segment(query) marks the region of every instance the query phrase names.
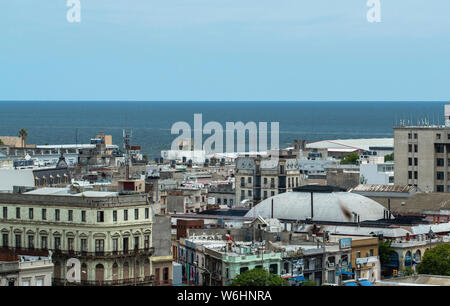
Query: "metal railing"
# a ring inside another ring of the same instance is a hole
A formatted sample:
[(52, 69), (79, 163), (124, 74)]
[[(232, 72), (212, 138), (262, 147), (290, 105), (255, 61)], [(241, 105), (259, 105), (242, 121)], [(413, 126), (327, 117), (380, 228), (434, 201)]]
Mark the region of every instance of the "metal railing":
[(134, 278), (121, 279), (113, 280), (82, 280), (79, 282), (69, 282), (63, 278), (53, 278), (53, 285), (56, 286), (133, 286), (152, 285), (154, 282), (154, 275)]

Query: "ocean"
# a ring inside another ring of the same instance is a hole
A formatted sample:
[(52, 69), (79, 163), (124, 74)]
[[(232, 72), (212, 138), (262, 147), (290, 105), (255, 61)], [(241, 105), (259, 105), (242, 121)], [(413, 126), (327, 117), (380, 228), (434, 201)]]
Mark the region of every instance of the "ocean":
[(386, 138), (393, 137), (393, 128), (401, 119), (416, 125), (418, 120), (427, 119), (432, 123), (444, 124), (444, 102), (149, 102), (139, 101), (109, 102), (105, 101), (87, 102), (28, 102), (0, 102), (0, 136), (16, 136), (21, 128), (28, 130), (27, 144), (64, 144), (87, 143), (100, 132), (112, 135), (114, 143), (122, 147), (122, 129), (132, 129), (132, 145), (141, 145), (141, 151), (151, 159), (160, 157), (160, 151), (170, 149), (171, 143), (178, 135), (171, 135), (172, 124), (179, 121), (184, 121), (190, 124), (193, 130), (194, 113), (202, 113), (204, 124), (210, 121), (218, 121), (225, 129), (225, 122), (268, 122), (279, 122), (280, 130), (280, 147), (290, 146), (295, 139), (305, 139), (309, 142), (326, 139), (373, 138)]

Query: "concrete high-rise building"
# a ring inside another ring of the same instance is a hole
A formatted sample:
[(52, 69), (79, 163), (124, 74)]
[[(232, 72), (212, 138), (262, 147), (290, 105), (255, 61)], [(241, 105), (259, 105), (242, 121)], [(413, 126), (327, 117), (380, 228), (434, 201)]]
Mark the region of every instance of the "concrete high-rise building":
[(400, 126), (394, 127), (394, 158), (395, 162), (394, 185), (407, 185), (417, 187), (419, 191), (426, 192), (450, 192), (450, 105), (445, 105), (445, 125), (431, 125), (425, 122), (417, 126)]

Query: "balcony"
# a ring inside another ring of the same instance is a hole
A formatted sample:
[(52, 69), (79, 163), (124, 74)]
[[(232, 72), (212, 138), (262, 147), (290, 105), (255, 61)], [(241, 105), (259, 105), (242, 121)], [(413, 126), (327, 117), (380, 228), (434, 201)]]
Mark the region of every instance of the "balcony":
[(56, 286), (137, 286), (152, 285), (154, 282), (154, 275), (150, 276), (133, 278), (113, 280), (83, 280), (79, 283), (69, 283), (66, 279), (62, 278), (53, 278), (53, 285)]
[(101, 251), (91, 252), (83, 251), (52, 249), (37, 249), (15, 248), (0, 248), (0, 252), (3, 254), (14, 254), (21, 255), (36, 256), (47, 257), (50, 251), (55, 255), (68, 258), (73, 257), (102, 258), (125, 257), (130, 257), (144, 255), (151, 256), (154, 252), (154, 247), (140, 249), (117, 251)]

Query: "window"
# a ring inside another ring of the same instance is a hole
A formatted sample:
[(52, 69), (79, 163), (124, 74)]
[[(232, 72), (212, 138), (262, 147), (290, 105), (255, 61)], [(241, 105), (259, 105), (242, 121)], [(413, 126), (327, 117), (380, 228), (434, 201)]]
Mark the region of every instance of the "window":
[(251, 184), (252, 182), (252, 178), (250, 177), (248, 177), (248, 184)]
[(81, 211), (81, 216), (82, 222), (86, 222), (86, 211)]
[(414, 139), (417, 139), (418, 138), (418, 134), (416, 133), (414, 133)]
[(129, 220), (128, 219), (128, 210), (124, 210), (123, 215), (124, 222), (125, 221)]
[(444, 145), (442, 144), (436, 144), (435, 151), (437, 153), (444, 153)]
[(413, 162), (412, 163), (412, 158), (408, 158), (408, 165), (411, 166), (412, 166)]
[(437, 185), (436, 187), (436, 191), (439, 192), (444, 192), (444, 186), (442, 185)]
[(97, 255), (102, 255), (104, 252), (104, 239), (96, 239), (95, 242), (95, 251)]
[(2, 247), (7, 248), (9, 244), (8, 240), (9, 240), (8, 238), (8, 234), (2, 234)]
[(248, 190), (248, 196), (251, 197), (252, 195), (252, 191), (250, 190)]
[(21, 248), (21, 236), (22, 235), (18, 234), (16, 235), (15, 236), (15, 247), (19, 249)]
[(144, 238), (144, 246), (145, 250), (148, 250), (149, 249), (150, 241), (150, 237), (149, 235), (145, 235)]
[(46, 250), (48, 247), (48, 243), (47, 236), (42, 236), (41, 239), (41, 249)]
[(414, 179), (416, 179), (417, 181), (418, 177), (418, 172), (416, 171), (414, 171)]
[(119, 239), (115, 238), (112, 240), (113, 244), (113, 251), (116, 252), (118, 251), (118, 240)]
[(356, 258), (361, 258), (361, 253), (362, 252), (358, 251), (356, 253)]
[(30, 249), (34, 249), (34, 235), (28, 235), (28, 248)]
[(408, 171), (408, 179), (412, 179), (413, 175), (412, 176), (412, 171)]
[(47, 209), (42, 209), (42, 220), (46, 220), (47, 219), (46, 210)]
[(123, 240), (123, 249), (124, 253), (128, 252), (128, 248), (129, 246), (128, 241), (128, 237), (124, 237)]
[(7, 207), (3, 207), (3, 218), (7, 219), (8, 215), (8, 211)]
[(117, 212), (115, 209), (113, 212), (113, 222), (116, 222), (117, 220)]
[(59, 209), (55, 209), (55, 220), (58, 221), (60, 220), (60, 210)]
[(267, 191), (264, 191), (264, 199), (268, 198), (267, 197)]
[(73, 210), (68, 210), (68, 221), (73, 221)]
[(104, 222), (104, 212), (102, 211), (97, 211), (97, 222)]
[(371, 249), (369, 251), (369, 256), (374, 256), (374, 251), (375, 250)]
[(87, 243), (87, 239), (82, 239), (80, 240), (81, 244), (81, 251), (83, 252), (87, 252), (88, 250)]
[(137, 250), (139, 249), (139, 237), (134, 237), (134, 249)]
[(444, 172), (437, 172), (436, 175), (436, 179), (439, 180), (443, 180), (444, 178)]
[(139, 209), (135, 209), (134, 212), (134, 216), (135, 220), (138, 220), (139, 218)]
[(408, 133), (408, 139), (412, 139), (412, 134), (410, 133)]
[(414, 144), (414, 152), (417, 153), (418, 151), (418, 145), (416, 144)]
[(271, 264), (269, 267), (269, 269), (270, 273), (277, 274), (278, 274), (278, 264)]
[(265, 186), (268, 182), (267, 178), (264, 178), (264, 184)]
[(241, 177), (241, 187), (244, 187), (245, 185), (245, 178), (243, 177)]
[(38, 277), (40, 278), (36, 278), (36, 286), (43, 286), (44, 282), (44, 281), (43, 277)]
[(418, 158), (414, 158), (414, 165), (417, 166), (418, 164)]
[(23, 279), (22, 284), (22, 286), (30, 286), (30, 279)]
[(74, 251), (74, 238), (68, 238), (68, 241), (67, 239), (68, 244), (67, 249), (70, 251)]
[(54, 249), (56, 250), (60, 250), (61, 246), (61, 238), (59, 237), (54, 237)]
[(21, 218), (20, 213), (20, 207), (17, 207), (16, 210), (16, 219), (20, 219)]
[(412, 152), (412, 144), (409, 144), (408, 147), (408, 152)]
[(441, 134), (437, 133), (439, 134), (436, 134), (436, 139), (439, 139), (437, 140), (441, 139)]
[(241, 267), (240, 269), (240, 273), (242, 273), (248, 270), (248, 267)]
[(437, 164), (437, 166), (444, 166), (444, 159), (442, 158), (437, 158), (436, 162)]
[(149, 219), (149, 208), (145, 208), (145, 219)]
[(33, 219), (34, 217), (34, 213), (33, 208), (29, 208), (29, 219)]
[(275, 194), (275, 192), (273, 191), (271, 191), (271, 196), (274, 196)]

